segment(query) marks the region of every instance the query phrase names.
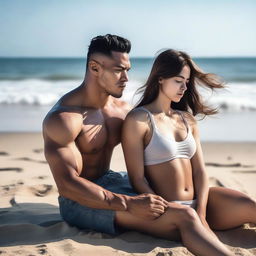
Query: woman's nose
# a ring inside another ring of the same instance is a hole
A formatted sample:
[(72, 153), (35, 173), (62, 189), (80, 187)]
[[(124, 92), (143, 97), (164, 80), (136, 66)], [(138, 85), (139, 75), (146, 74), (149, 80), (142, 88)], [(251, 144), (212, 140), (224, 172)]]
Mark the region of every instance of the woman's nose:
[(184, 81), (184, 83), (182, 83), (182, 90), (183, 88), (185, 92), (187, 89), (187, 85)]

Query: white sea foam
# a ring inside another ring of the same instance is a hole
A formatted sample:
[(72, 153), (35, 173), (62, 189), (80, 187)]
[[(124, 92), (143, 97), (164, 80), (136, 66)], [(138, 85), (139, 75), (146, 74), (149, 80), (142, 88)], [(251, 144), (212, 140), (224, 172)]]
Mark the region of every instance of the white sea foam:
[(228, 84), (226, 89), (222, 90), (219, 91), (210, 95), (202, 91), (202, 95), (204, 95), (204, 99), (210, 104), (219, 108), (225, 111), (238, 112), (246, 110), (249, 111), (256, 111), (256, 83), (232, 83)]
[(81, 81), (52, 81), (33, 79), (28, 80), (10, 81), (11, 80), (0, 81), (0, 104), (38, 105), (50, 105), (57, 101), (61, 96), (81, 83)]
[[(80, 84), (81, 80), (72, 80), (54, 81), (34, 79), (30, 79), (26, 80), (5, 80), (0, 81), (0, 104), (17, 105), (34, 105), (45, 106), (54, 104), (60, 97)], [(204, 90), (201, 90), (205, 100), (212, 105), (228, 111), (237, 112), (246, 110), (251, 111), (256, 111), (256, 83), (232, 83), (228, 84), (228, 88), (220, 91), (211, 95)], [(122, 98), (123, 99), (133, 105), (138, 101), (140, 95), (135, 95), (135, 91), (142, 85), (140, 81), (132, 80), (128, 82)]]

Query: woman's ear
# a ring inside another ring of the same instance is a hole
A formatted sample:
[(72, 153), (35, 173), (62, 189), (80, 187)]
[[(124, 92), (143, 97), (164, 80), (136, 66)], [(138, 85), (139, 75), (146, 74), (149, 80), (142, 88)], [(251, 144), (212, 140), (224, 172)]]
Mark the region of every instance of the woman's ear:
[(158, 82), (160, 84), (162, 84), (163, 80), (163, 78), (161, 77), (159, 77)]

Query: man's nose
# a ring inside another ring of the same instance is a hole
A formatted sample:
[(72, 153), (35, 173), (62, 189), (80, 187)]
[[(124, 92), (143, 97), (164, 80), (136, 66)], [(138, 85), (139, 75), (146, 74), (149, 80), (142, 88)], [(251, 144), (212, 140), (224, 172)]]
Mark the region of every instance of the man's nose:
[(128, 81), (128, 73), (125, 69), (122, 73), (122, 80), (126, 82)]

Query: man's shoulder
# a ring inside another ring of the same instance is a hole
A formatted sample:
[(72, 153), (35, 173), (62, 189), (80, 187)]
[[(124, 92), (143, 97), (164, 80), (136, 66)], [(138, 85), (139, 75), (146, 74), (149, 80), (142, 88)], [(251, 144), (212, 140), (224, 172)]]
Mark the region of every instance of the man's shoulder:
[(131, 109), (132, 108), (130, 104), (123, 100), (119, 99), (113, 98), (113, 103), (115, 107), (123, 110), (127, 112), (128, 113)]
[(74, 140), (81, 130), (82, 125), (83, 121), (83, 117), (82, 112), (79, 108), (75, 107), (65, 106), (54, 106), (48, 113), (45, 118), (43, 122), (43, 133), (49, 137), (54, 138), (57, 140), (61, 140), (64, 136), (67, 139), (64, 139), (70, 141)]

